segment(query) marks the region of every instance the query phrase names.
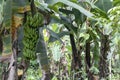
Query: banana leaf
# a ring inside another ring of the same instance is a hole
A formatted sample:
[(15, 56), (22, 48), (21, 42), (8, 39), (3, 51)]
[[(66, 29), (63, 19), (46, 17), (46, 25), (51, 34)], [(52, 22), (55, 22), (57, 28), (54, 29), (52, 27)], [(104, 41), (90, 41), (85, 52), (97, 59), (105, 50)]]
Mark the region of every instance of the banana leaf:
[(3, 10), (3, 15), (4, 13), (3, 18), (4, 16), (3, 21), (3, 27), (7, 28), (5, 29), (10, 29), (12, 17), (12, 0), (7, 0), (5, 3)]
[(90, 18), (93, 18), (94, 14), (93, 14), (79, 5), (68, 0), (46, 0), (46, 4), (47, 3), (50, 5), (48, 6), (53, 6), (53, 8), (55, 4), (58, 3), (62, 3), (69, 6), (74, 8), (78, 10), (85, 15)]

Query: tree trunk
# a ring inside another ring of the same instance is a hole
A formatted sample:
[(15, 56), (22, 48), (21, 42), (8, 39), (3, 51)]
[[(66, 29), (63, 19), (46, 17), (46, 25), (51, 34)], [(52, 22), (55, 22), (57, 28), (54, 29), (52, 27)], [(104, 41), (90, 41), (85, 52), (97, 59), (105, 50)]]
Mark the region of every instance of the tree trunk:
[(109, 71), (108, 66), (109, 66), (106, 60), (107, 60), (107, 58), (109, 47), (109, 36), (107, 35), (102, 35), (101, 41), (101, 45), (100, 54), (101, 52), (100, 60), (99, 65), (100, 63), (99, 68), (100, 74), (99, 72), (100, 79), (105, 78), (105, 80), (108, 76)]
[[(10, 62), (8, 69), (9, 73), (8, 75), (8, 79), (6, 80), (18, 80), (17, 69), (17, 60), (18, 48), (17, 39), (15, 37), (12, 41), (12, 53), (13, 51)], [(17, 36), (17, 30), (15, 33), (15, 36)]]
[[(83, 80), (83, 78), (81, 76), (82, 73), (78, 71), (80, 71), (82, 66), (81, 61), (81, 51), (76, 48), (76, 46), (73, 34), (70, 34), (70, 41), (72, 49), (72, 56), (71, 69), (73, 71), (76, 73), (78, 74), (75, 74), (74, 75), (74, 79), (76, 80), (81, 79), (79, 80)], [(79, 45), (79, 47), (80, 47), (80, 46)], [(77, 73), (77, 72), (78, 72), (79, 73)]]
[(16, 23), (16, 19), (14, 15), (16, 14), (13, 14), (12, 17), (12, 24), (10, 30), (11, 28), (11, 35), (12, 49), (12, 54), (10, 62), (8, 69), (9, 73), (8, 75), (8, 79), (6, 80), (18, 80), (17, 69), (17, 62), (18, 48), (18, 38), (17, 40), (18, 36), (18, 33), (17, 35), (18, 31), (18, 27), (17, 29), (18, 25), (16, 28), (16, 24), (14, 23)]
[(11, 57), (10, 65), (9, 66), (8, 71), (9, 69), (8, 79), (6, 80), (18, 80), (17, 73), (17, 63), (15, 50), (12, 52), (14, 52)]
[(81, 52), (77, 50), (75, 43), (74, 37), (71, 33), (70, 36), (70, 41), (72, 49), (72, 66), (71, 64), (72, 68), (71, 66), (72, 70), (78, 71), (81, 67), (81, 63), (80, 56), (79, 52)]
[(88, 80), (93, 80), (92, 73), (90, 72), (91, 62), (90, 49), (90, 42), (88, 41), (86, 41), (86, 49), (85, 54), (86, 52), (85, 56), (86, 64), (86, 71), (88, 78)]
[(89, 69), (91, 67), (91, 63), (90, 60), (91, 62), (90, 50), (90, 42), (86, 42), (86, 55), (85, 56), (87, 69)]

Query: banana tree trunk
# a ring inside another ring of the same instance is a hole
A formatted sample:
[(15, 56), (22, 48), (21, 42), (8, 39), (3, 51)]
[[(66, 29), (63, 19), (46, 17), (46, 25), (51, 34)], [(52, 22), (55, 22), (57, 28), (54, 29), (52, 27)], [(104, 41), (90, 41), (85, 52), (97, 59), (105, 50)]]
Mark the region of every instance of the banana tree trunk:
[(88, 78), (88, 80), (93, 80), (92, 77), (92, 75), (90, 71), (91, 63), (90, 48), (90, 41), (86, 41), (86, 47), (85, 54), (86, 66), (86, 71)]
[[(81, 62), (81, 50), (78, 50), (76, 47), (75, 39), (74, 38), (73, 34), (70, 34), (70, 41), (72, 49), (72, 56), (71, 69), (73, 71), (75, 71), (75, 73), (81, 70), (82, 65)], [(73, 79), (79, 79), (83, 80), (82, 76), (80, 75), (83, 73), (80, 72), (76, 74), (74, 74)], [(80, 45), (79, 47), (81, 47)]]
[(17, 69), (17, 57), (16, 53), (17, 55), (16, 50), (17, 49), (13, 48), (13, 53), (11, 57), (10, 64), (8, 70), (9, 70), (8, 79), (6, 80), (18, 80)]
[[(16, 21), (16, 17), (15, 19), (14, 15), (11, 16), (13, 16), (12, 19), (11, 32), (11, 37), (12, 41), (11, 39), (12, 43), (12, 53), (13, 51), (10, 62), (8, 69), (9, 70), (8, 79), (6, 80), (18, 80), (17, 69), (17, 61), (18, 47), (17, 35), (18, 37), (17, 32), (16, 23), (15, 25)], [(17, 27), (18, 27), (18, 26), (17, 25)]]
[(80, 69), (81, 67), (81, 62), (79, 52), (81, 51), (77, 50), (75, 42), (74, 37), (71, 33), (70, 35), (70, 41), (72, 49), (72, 59), (73, 57), (72, 61), (72, 65), (70, 66), (72, 66), (72, 70), (75, 70), (76, 71)]
[(99, 68), (100, 74), (99, 72), (100, 79), (105, 78), (105, 80), (108, 76), (109, 70), (108, 66), (109, 66), (107, 61), (107, 57), (109, 49), (109, 35), (102, 35), (101, 41), (101, 45), (100, 54), (101, 52), (100, 60), (99, 65), (100, 63)]

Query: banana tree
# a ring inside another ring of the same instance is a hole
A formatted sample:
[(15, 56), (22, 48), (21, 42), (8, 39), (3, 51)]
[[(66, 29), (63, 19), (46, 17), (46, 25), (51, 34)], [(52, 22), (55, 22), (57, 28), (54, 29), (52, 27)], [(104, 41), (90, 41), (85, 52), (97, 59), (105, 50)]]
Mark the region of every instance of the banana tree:
[[(103, 28), (99, 29), (100, 31), (99, 35), (100, 33), (100, 45), (101, 43), (100, 52), (100, 58), (99, 65), (100, 63), (99, 68), (100, 74), (99, 72), (100, 78), (100, 79), (105, 78), (109, 77), (108, 76), (107, 74), (109, 74), (108, 64), (107, 59), (108, 53), (110, 49), (110, 33), (112, 32), (108, 31), (110, 32), (106, 32), (107, 28), (105, 27), (109, 26), (110, 26), (110, 25), (107, 13), (106, 13), (112, 6), (112, 2), (110, 0), (106, 0), (106, 2), (104, 0), (103, 4), (103, 7), (101, 5), (101, 1), (103, 0), (99, 0), (94, 4), (97, 6), (106, 14), (106, 17), (103, 18), (103, 20), (101, 19), (103, 22), (104, 19), (108, 19), (108, 23), (107, 21), (106, 24), (99, 22), (100, 25), (99, 26), (101, 25), (102, 27)], [(107, 5), (107, 7), (104, 7), (105, 6)], [(108, 3), (106, 4), (104, 4), (104, 3)], [(102, 16), (100, 16), (101, 17), (102, 19)], [(110, 27), (109, 28), (110, 30)]]
[[(26, 4), (26, 2), (21, 3), (21, 1), (19, 0), (19, 5), (16, 0), (7, 0), (6, 2), (5, 0), (5, 5), (3, 11), (4, 17), (3, 15), (4, 20), (3, 18), (3, 24), (1, 29), (2, 33), (5, 29), (6, 30), (10, 33), (11, 39), (11, 45), (12, 43), (11, 48), (11, 50), (12, 52), (10, 57), (9, 55), (10, 59), (9, 61), (10, 65), (8, 67), (8, 71), (6, 80), (13, 80), (18, 79), (17, 70), (17, 61), (18, 49), (17, 45), (18, 45), (17, 39), (18, 41), (17, 36), (18, 35), (17, 32), (18, 28), (22, 25), (23, 15), (23, 13), (27, 11), (27, 9), (25, 10), (23, 9)], [(13, 65), (14, 63), (14, 67)]]
[[(117, 27), (118, 31), (114, 30), (114, 27), (110, 27), (108, 30), (108, 26), (117, 26), (111, 24), (116, 24), (119, 20), (115, 19), (119, 16), (115, 16), (115, 11), (119, 11), (118, 7), (114, 9), (109, 12), (107, 10), (111, 8), (111, 4), (110, 0), (98, 0), (94, 6), (94, 0), (93, 1), (93, 2), (88, 0), (84, 1), (80, 0), (81, 1), (73, 0), (41, 0), (6, 0), (5, 3), (4, 9), (3, 23), (1, 27), (0, 25), (0, 32), (5, 33), (3, 32), (7, 30), (10, 35), (11, 47), (10, 51), (11, 50), (12, 54), (10, 56), (10, 64), (8, 68), (7, 78), (9, 78), (6, 80), (17, 80), (18, 78), (17, 72), (18, 68), (22, 68), (23, 70), (23, 74), (22, 79), (24, 78), (24, 74), (29, 66), (29, 64), (30, 60), (34, 60), (37, 58), (40, 65), (41, 65), (42, 73), (43, 75), (42, 80), (51, 80), (50, 65), (48, 59), (46, 45), (44, 40), (44, 36), (43, 31), (44, 28), (48, 30), (51, 36), (49, 40), (50, 40), (54, 41), (58, 39), (61, 43), (63, 43), (61, 39), (59, 39), (65, 35), (69, 35), (69, 36), (72, 52), (71, 71), (73, 71), (74, 76), (73, 76), (73, 80), (74, 80), (74, 77), (79, 78), (79, 79), (83, 79), (81, 70), (83, 72), (86, 68), (86, 73), (89, 80), (91, 80), (95, 79), (93, 74), (95, 73), (91, 71), (92, 66), (100, 65), (99, 66), (99, 70), (100, 80), (101, 78), (105, 78), (109, 75), (108, 69), (107, 56), (110, 48), (109, 43), (110, 45), (110, 39), (108, 39), (112, 36), (110, 35), (119, 34), (119, 30)], [(67, 29), (67, 32), (63, 32), (57, 33), (57, 34), (48, 27), (46, 25), (50, 24), (48, 23), (56, 23), (63, 24), (65, 29)], [(19, 54), (22, 54), (22, 60), (20, 66), (17, 67), (17, 59)], [(3, 47), (1, 36), (0, 37), (0, 51), (2, 51), (2, 45)], [(115, 20), (115, 23), (112, 23), (112, 20)], [(110, 15), (108, 17), (107, 11)], [(113, 14), (115, 18), (112, 18)], [(101, 7), (101, 3), (103, 2), (102, 6)], [(106, 5), (110, 5), (106, 7), (105, 8)], [(22, 45), (24, 47), (21, 47), (21, 43)], [(117, 3), (115, 2), (114, 6)], [(84, 64), (82, 63), (84, 60)], [(119, 41), (116, 42), (119, 43)], [(108, 4), (103, 4), (106, 3)]]
[[(79, 55), (80, 55), (81, 51), (86, 52), (86, 64), (88, 68), (88, 72), (87, 72), (88, 74), (91, 66), (95, 64), (91, 64), (91, 58), (90, 60), (91, 55), (92, 55), (90, 51), (91, 51), (95, 54), (93, 54), (93, 59), (95, 59), (97, 55), (97, 61), (93, 60), (95, 63), (100, 64), (98, 63), (102, 64), (99, 69), (100, 72), (100, 78), (104, 77), (105, 78), (109, 75), (103, 74), (101, 74), (104, 70), (105, 72), (103, 73), (110, 73), (106, 70), (108, 70), (108, 65), (106, 61), (107, 59), (108, 52), (110, 48), (109, 46), (110, 40), (109, 38), (110, 36), (111, 31), (108, 31), (110, 32), (106, 34), (104, 30), (106, 30), (106, 27), (111, 25), (111, 22), (109, 25), (109, 20), (108, 15), (106, 12), (112, 7), (111, 4), (110, 0), (105, 1), (104, 3), (108, 2), (107, 3), (109, 4), (103, 4), (104, 6), (106, 5), (110, 5), (106, 7), (103, 7), (99, 5), (102, 2), (99, 0), (96, 4), (96, 6), (91, 2), (88, 0), (87, 0), (84, 2), (90, 5), (92, 9), (90, 9), (93, 14), (88, 11), (86, 11), (80, 4), (75, 1), (61, 0), (50, 0), (52, 1), (46, 0), (46, 3), (50, 5), (48, 5), (49, 9), (47, 7), (48, 11), (50, 9), (54, 12), (52, 13), (60, 16), (58, 16), (52, 15), (51, 18), (53, 18), (57, 23), (64, 24), (64, 27), (70, 32), (69, 36), (70, 36), (72, 50), (72, 54), (73, 62), (72, 66), (74, 66), (73, 69), (77, 71), (78, 70), (81, 68), (81, 59)], [(85, 27), (85, 32), (81, 30), (81, 26), (84, 27)], [(80, 39), (83, 39), (83, 43), (81, 48), (80, 42), (82, 41), (82, 40)], [(82, 15), (83, 14), (85, 15), (89, 18), (84, 18), (86, 17)], [(58, 37), (54, 36), (52, 36), (60, 40), (61, 41)], [(81, 33), (82, 33), (85, 34), (81, 36)], [(105, 20), (108, 23), (104, 23)], [(90, 72), (90, 75), (88, 75), (89, 77), (92, 73)], [(78, 37), (79, 35), (80, 34), (80, 37)], [(73, 14), (74, 16), (74, 17), (72, 16)], [(80, 33), (80, 30), (82, 31)], [(101, 45), (98, 44), (102, 43), (101, 44)], [(85, 49), (83, 48), (84, 46), (85, 48)], [(93, 50), (90, 49), (94, 48), (93, 49)], [(96, 21), (93, 20), (98, 20)], [(96, 23), (96, 22), (97, 22), (97, 26)], [(102, 68), (105, 67), (104, 69)], [(87, 26), (87, 30), (86, 28)], [(93, 45), (91, 44), (93, 43)], [(100, 53), (99, 51), (100, 49)], [(93, 75), (92, 77), (94, 77)], [(96, 7), (97, 6), (99, 7)], [(91, 46), (92, 45), (92, 48)], [(105, 63), (107, 64), (104, 64)], [(90, 77), (89, 78), (90, 80)]]
[[(109, 79), (111, 80), (112, 77), (111, 74), (108, 73), (111, 73), (111, 62), (112, 56), (111, 58), (109, 57), (108, 59), (108, 56), (110, 56), (110, 54), (115, 54), (110, 52), (110, 51), (114, 51), (111, 45), (112, 44), (114, 44), (110, 41), (114, 41), (112, 39), (112, 37), (116, 35), (117, 32), (118, 34), (119, 28), (116, 28), (116, 29), (112, 26), (119, 26), (119, 23), (115, 21), (119, 20), (117, 18), (117, 16), (120, 14), (116, 13), (116, 14), (116, 18), (115, 19), (114, 17), (114, 21), (112, 20), (115, 13), (114, 11), (115, 11), (118, 12), (116, 11), (120, 8), (116, 7), (118, 8), (112, 6), (112, 2), (109, 0), (103, 1), (103, 3), (104, 1), (103, 6), (101, 6), (101, 1), (103, 0), (98, 0), (97, 3), (94, 4), (99, 7), (104, 13), (103, 12), (101, 16), (99, 16), (100, 14), (100, 11), (98, 16), (97, 14), (98, 17), (99, 15), (98, 22), (99, 20), (98, 24), (100, 24), (96, 26), (98, 26), (97, 33), (100, 34), (100, 41), (101, 45), (100, 52), (99, 71), (100, 71), (99, 76), (100, 74), (100, 79), (104, 78), (107, 79), (109, 74)], [(117, 1), (118, 0), (114, 1), (113, 0), (113, 4), (114, 6), (117, 5), (117, 6), (120, 4), (116, 4)], [(103, 7), (105, 6), (107, 5), (107, 7)], [(104, 16), (102, 15), (106, 15), (106, 17)], [(107, 2), (107, 4), (104, 4), (105, 3)], [(96, 10), (95, 13), (97, 13)], [(115, 30), (117, 29), (118, 31)], [(92, 11), (94, 11), (93, 9)], [(114, 25), (115, 24), (117, 25)], [(113, 9), (114, 8), (114, 10)]]
[[(12, 47), (11, 45), (11, 47), (12, 53), (10, 57), (11, 58), (10, 60), (10, 64), (8, 68), (9, 73), (8, 74), (8, 79), (5, 80), (18, 80), (18, 76), (17, 71), (18, 70), (17, 65), (17, 58), (19, 53), (18, 48), (18, 44), (20, 40), (18, 40), (18, 34), (19, 36), (18, 32), (19, 28), (20, 27), (24, 26), (24, 31), (23, 44), (24, 46), (23, 51), (23, 55), (24, 59), (22, 61), (21, 66), (23, 66), (24, 73), (26, 71), (29, 65), (29, 63), (28, 65), (29, 61), (32, 59), (35, 59), (36, 57), (36, 50), (35, 50), (37, 42), (38, 37), (39, 37), (37, 32), (39, 32), (38, 29), (40, 27), (44, 24), (43, 19), (42, 21), (44, 15), (42, 14), (44, 13), (38, 12), (38, 11), (34, 3), (34, 0), (25, 0), (27, 1), (19, 0), (7, 0), (6, 2), (5, 0), (4, 13), (3, 19), (4, 17), (3, 24), (1, 30), (3, 33), (3, 30), (8, 30), (11, 36)], [(49, 65), (48, 67), (44, 66), (45, 65), (49, 63), (44, 63), (46, 64), (42, 65), (43, 66), (42, 68), (45, 74), (49, 69)], [(30, 40), (31, 41), (34, 40), (34, 44), (29, 44)], [(31, 47), (35, 48), (33, 49), (31, 50), (27, 48)], [(45, 55), (46, 60), (47, 62), (47, 55)], [(46, 52), (42, 52), (42, 54), (46, 54)], [(31, 31), (32, 32), (32, 36), (31, 33), (28, 33)], [(36, 21), (37, 19), (37, 23), (35, 23)], [(29, 38), (26, 37), (30, 36), (29, 37)], [(45, 43), (43, 42), (42, 42), (43, 44)], [(45, 49), (45, 47), (42, 48)], [(28, 21), (31, 20), (30, 22)], [(31, 40), (28, 39), (30, 38)], [(44, 23), (46, 24), (48, 23)], [(27, 38), (27, 42), (26, 40)], [(28, 62), (27, 64), (26, 62), (27, 62)], [(14, 67), (13, 65), (14, 63)], [(20, 67), (19, 65), (18, 67)], [(48, 74), (47, 76), (49, 76)], [(45, 78), (44, 80), (46, 80)]]
[[(81, 45), (82, 42), (80, 42), (80, 39), (83, 38), (85, 42), (89, 37), (89, 36), (88, 34), (81, 36), (83, 37), (79, 36), (83, 33), (80, 33), (80, 29), (82, 32), (81, 26), (86, 27), (85, 24), (85, 22), (87, 18), (86, 19), (85, 15), (91, 18), (93, 15), (92, 13), (91, 15), (91, 13), (87, 11), (88, 12), (88, 14), (84, 12), (86, 12), (86, 10), (83, 8), (76, 2), (76, 4), (73, 3), (66, 0), (67, 1), (59, 1), (59, 0), (57, 1), (65, 4), (71, 6), (71, 8), (69, 9), (63, 9), (66, 7), (62, 6), (61, 5), (61, 9), (59, 5), (59, 10), (56, 10), (57, 6), (52, 7), (54, 10), (54, 7), (56, 7), (55, 10), (59, 15), (60, 19), (56, 17), (52, 17), (54, 18), (56, 22), (58, 22), (62, 24), (64, 24), (64, 25), (69, 32), (70, 32), (69, 37), (70, 35), (70, 41), (72, 49), (72, 56), (73, 60), (72, 61), (71, 70), (72, 70), (74, 71), (75, 69), (75, 72), (80, 70), (82, 68), (81, 57), (81, 52), (83, 51), (82, 47), (83, 49), (83, 44), (81, 48)], [(71, 17), (73, 16), (69, 16), (72, 15), (76, 17), (74, 18)], [(59, 12), (59, 11), (63, 13), (61, 14)], [(65, 16), (61, 15), (63, 14), (65, 14)], [(86, 32), (87, 31), (83, 32), (86, 33)], [(74, 22), (75, 24), (72, 23)], [(81, 8), (83, 9), (80, 9)]]

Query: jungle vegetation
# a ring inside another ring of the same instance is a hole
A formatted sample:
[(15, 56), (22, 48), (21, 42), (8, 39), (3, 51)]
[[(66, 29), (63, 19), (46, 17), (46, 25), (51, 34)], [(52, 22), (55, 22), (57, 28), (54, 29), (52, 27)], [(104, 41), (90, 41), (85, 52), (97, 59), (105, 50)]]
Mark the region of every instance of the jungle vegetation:
[(0, 80), (120, 80), (120, 0), (0, 0)]

